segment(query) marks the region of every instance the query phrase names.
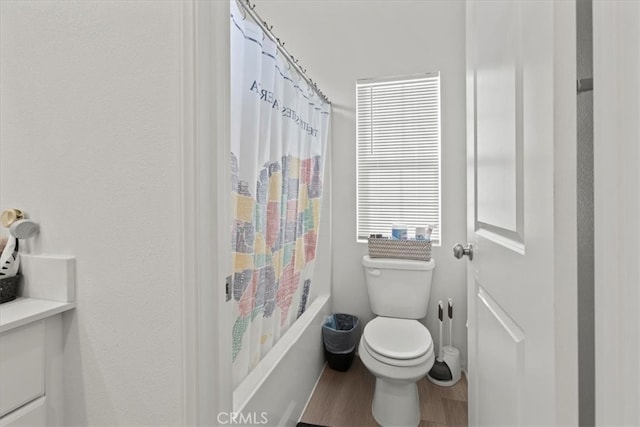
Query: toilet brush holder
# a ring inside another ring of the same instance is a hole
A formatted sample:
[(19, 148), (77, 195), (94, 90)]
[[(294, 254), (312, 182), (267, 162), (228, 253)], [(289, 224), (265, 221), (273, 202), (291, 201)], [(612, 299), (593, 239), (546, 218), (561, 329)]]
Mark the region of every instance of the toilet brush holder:
[(454, 347), (450, 346), (444, 346), (443, 349), (443, 361), (447, 366), (451, 373), (452, 378), (448, 380), (438, 380), (428, 375), (427, 378), (433, 383), (437, 385), (444, 386), (452, 386), (456, 384), (461, 378), (461, 374), (460, 353), (458, 349)]

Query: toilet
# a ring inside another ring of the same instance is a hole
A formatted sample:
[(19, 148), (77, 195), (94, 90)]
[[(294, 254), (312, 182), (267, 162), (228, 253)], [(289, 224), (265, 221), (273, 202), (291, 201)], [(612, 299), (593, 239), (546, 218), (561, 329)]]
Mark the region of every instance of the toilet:
[(375, 390), (372, 404), (372, 413), (376, 421), (384, 427), (393, 426), (417, 426), (420, 421), (420, 406), (416, 382), (428, 373), (435, 360), (434, 345), (428, 329), (418, 320), (426, 317), (431, 289), (432, 274), (435, 267), (435, 261), (418, 261), (401, 259), (375, 258), (363, 256), (363, 263), (371, 309), (376, 317), (365, 326), (358, 348), (359, 356), (363, 364), (376, 378)]

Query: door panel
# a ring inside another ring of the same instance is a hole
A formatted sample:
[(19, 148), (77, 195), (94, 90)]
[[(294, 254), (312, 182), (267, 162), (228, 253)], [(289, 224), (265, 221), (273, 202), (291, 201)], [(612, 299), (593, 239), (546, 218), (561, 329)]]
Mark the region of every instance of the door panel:
[(476, 79), (477, 143), (476, 147), (477, 177), (477, 220), (479, 225), (499, 232), (503, 230), (517, 232), (518, 215), (517, 196), (517, 164), (516, 159), (517, 123), (517, 106), (520, 78), (517, 57), (517, 4), (502, 5), (489, 3), (477, 9), (476, 22), (477, 51), (476, 58)]
[[(475, 322), (478, 326), (478, 351), (479, 357), (477, 366), (479, 374), (478, 385), (479, 425), (520, 425), (522, 420), (520, 414), (521, 387), (524, 376), (524, 351), (525, 341), (523, 332), (481, 285), (478, 285), (477, 299), (475, 303), (477, 308), (477, 317)], [(497, 375), (501, 377), (499, 382), (493, 381), (492, 377)]]

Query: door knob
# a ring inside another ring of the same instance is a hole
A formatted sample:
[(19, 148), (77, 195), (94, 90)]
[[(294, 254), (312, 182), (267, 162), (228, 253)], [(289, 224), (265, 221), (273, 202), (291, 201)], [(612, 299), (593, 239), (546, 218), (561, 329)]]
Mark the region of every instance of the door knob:
[(470, 243), (465, 249), (461, 244), (457, 243), (453, 248), (453, 256), (459, 259), (463, 257), (464, 255), (468, 256), (469, 260), (473, 260), (473, 247)]

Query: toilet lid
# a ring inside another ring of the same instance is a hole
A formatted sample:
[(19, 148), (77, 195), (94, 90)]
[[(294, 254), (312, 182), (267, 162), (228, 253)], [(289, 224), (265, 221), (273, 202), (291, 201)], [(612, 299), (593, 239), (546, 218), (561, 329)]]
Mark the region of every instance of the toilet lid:
[(432, 347), (432, 339), (430, 334), (426, 327), (416, 320), (382, 317), (378, 317), (366, 324), (363, 334), (363, 337), (370, 349), (384, 356), (395, 359), (413, 359), (424, 355)]

